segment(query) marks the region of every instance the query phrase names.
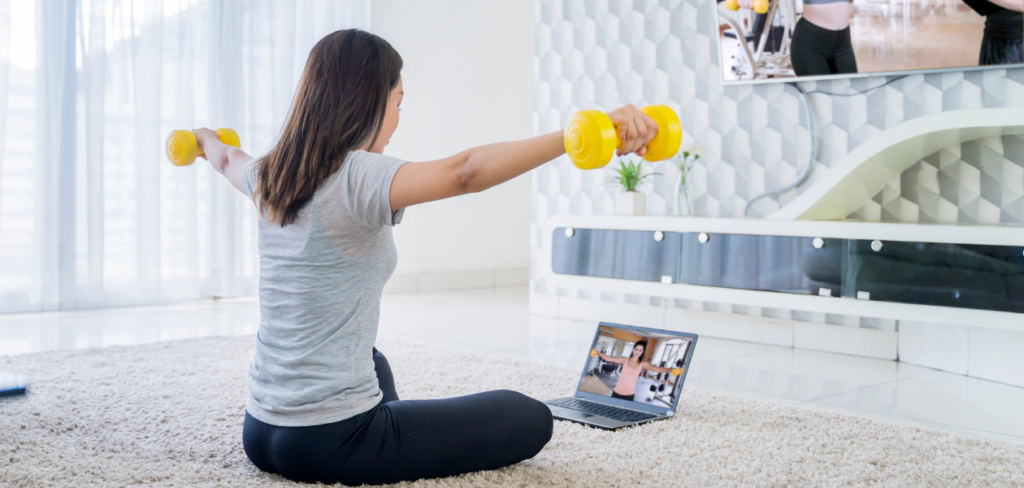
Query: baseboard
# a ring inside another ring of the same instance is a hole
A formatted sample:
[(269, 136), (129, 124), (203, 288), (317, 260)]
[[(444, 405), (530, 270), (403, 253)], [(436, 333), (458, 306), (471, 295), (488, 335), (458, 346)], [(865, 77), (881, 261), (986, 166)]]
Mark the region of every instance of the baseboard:
[(529, 267), (510, 268), (483, 270), (465, 270), (393, 275), (384, 288), (383, 293), (387, 294), (432, 292), (456, 290), (490, 288), (512, 286), (526, 286), (529, 281)]
[(889, 360), (897, 360), (898, 332), (892, 331), (837, 325), (794, 322), (794, 347), (798, 348), (868, 357)]
[(602, 321), (628, 325), (656, 328), (664, 328), (665, 318), (665, 307), (632, 304), (579, 298), (575, 297), (558, 296), (558, 317), (597, 323)]
[(1016, 386), (1024, 386), (1024, 355), (1020, 353), (1024, 348), (1024, 332), (995, 330), (979, 327), (971, 327), (969, 339), (969, 357), (968, 376)]
[(898, 347), (899, 361), (963, 375), (968, 374), (970, 352), (969, 348), (971, 327), (907, 321), (900, 321), (898, 335), (899, 340)]
[(794, 321), (763, 317), (670, 307), (666, 311), (666, 329), (695, 333), (702, 336), (774, 345), (788, 347), (793, 347), (794, 329)]

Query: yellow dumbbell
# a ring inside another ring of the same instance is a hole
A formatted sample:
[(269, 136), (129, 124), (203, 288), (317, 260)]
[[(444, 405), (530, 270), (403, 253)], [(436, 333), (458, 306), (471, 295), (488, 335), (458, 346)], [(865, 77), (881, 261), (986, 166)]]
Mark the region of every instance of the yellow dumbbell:
[(683, 368), (674, 368), (671, 372), (672, 375), (676, 376), (680, 376), (683, 372)]
[(596, 349), (592, 349), (590, 353), (591, 358), (592, 357), (596, 357), (597, 353)]
[[(622, 145), (616, 129), (608, 115), (598, 110), (589, 110), (576, 113), (565, 131), (564, 138), (565, 149), (573, 163), (581, 169), (593, 169), (605, 166), (611, 159), (616, 149)], [(641, 110), (653, 119), (659, 127), (658, 134), (647, 144), (647, 151), (643, 158), (649, 161), (658, 161), (674, 157), (679, 149), (682, 138), (682, 131), (679, 118), (671, 108), (663, 105), (646, 106)]]
[[(765, 14), (768, 10), (769, 4), (769, 0), (754, 0), (753, 5), (753, 10), (760, 14)], [(739, 8), (738, 0), (726, 0), (726, 4), (727, 8), (731, 11), (738, 11), (740, 7)]]
[[(174, 130), (169, 135), (165, 143), (166, 154), (171, 163), (177, 166), (184, 166), (191, 165), (198, 156), (204, 154), (203, 150), (198, 146), (198, 142), (195, 136), (191, 131), (183, 130)], [(219, 141), (229, 146), (240, 147), (240, 141), (236, 132), (232, 129), (224, 128), (216, 129)]]

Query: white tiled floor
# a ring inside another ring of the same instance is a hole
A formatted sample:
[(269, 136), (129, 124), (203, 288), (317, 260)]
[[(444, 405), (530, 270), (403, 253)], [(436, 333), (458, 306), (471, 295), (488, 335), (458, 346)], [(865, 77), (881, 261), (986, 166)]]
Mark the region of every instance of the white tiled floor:
[[(699, 341), (685, 388), (689, 388), (857, 415), (895, 424), (925, 427), (977, 438), (1024, 443), (1024, 389), (896, 362), (702, 337)], [(387, 296), (383, 297), (380, 330), (381, 335), (449, 345), (487, 354), (507, 356), (550, 365), (579, 369), (589, 348), (596, 324), (529, 315), (527, 289), (521, 287)], [(259, 318), (258, 304), (253, 298), (212, 302), (191, 302), (178, 305), (37, 314), (0, 315), (0, 355), (50, 350), (133, 344), (216, 335), (252, 334), (256, 330)]]

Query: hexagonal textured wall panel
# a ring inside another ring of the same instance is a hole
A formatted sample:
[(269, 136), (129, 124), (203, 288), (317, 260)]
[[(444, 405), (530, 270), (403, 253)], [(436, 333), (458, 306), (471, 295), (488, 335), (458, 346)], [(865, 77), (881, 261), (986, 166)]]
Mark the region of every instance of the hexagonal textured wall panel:
[(1014, 224), (1024, 224), (1024, 135), (1009, 135), (974, 140), (944, 149), (923, 159), (894, 179), (849, 218), (867, 221), (896, 222)]
[[(535, 131), (540, 134), (563, 128), (575, 111), (586, 109), (610, 110), (625, 104), (667, 104), (680, 114), (685, 140), (706, 146), (710, 152), (691, 173), (689, 188), (696, 216), (741, 217), (745, 205), (756, 195), (789, 184), (806, 165), (810, 149), (808, 125), (797, 90), (787, 84), (722, 86), (719, 68), (714, 0), (537, 0), (535, 30)], [(912, 118), (953, 110), (992, 107), (1024, 107), (1024, 69), (914, 75), (898, 79), (875, 78), (800, 83), (812, 105), (818, 149), (810, 178), (797, 190), (755, 203), (750, 215), (760, 217), (777, 210), (824, 175), (851, 150), (890, 127)], [(856, 214), (913, 221), (914, 204), (918, 221), (944, 221), (955, 212), (958, 221), (1021, 222), (1019, 167), (1024, 155), (1004, 139), (999, 143), (983, 139), (931, 156), (902, 175), (897, 190), (888, 187), (871, 201), (879, 208), (862, 209)], [(535, 292), (563, 294), (593, 299), (660, 304), (659, 297), (624, 296), (588, 290), (550, 289), (536, 271), (541, 239), (538, 230), (550, 214), (612, 214), (615, 188), (607, 183), (611, 170), (579, 171), (564, 157), (533, 172), (532, 287)], [(892, 330), (896, 324), (871, 318), (834, 316), (676, 300), (671, 305)], [(662, 174), (640, 188), (648, 194), (648, 214), (670, 214), (672, 209), (674, 168), (668, 163), (654, 163), (649, 169)], [(883, 87), (855, 96), (832, 96), (826, 92), (846, 94), (870, 89), (891, 82)], [(999, 174), (1017, 183), (998, 183)]]

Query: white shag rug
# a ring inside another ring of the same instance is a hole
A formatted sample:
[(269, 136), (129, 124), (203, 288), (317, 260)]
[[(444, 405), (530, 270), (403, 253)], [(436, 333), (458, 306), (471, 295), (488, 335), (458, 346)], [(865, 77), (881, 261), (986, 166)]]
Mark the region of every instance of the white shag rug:
[[(0, 485), (19, 487), (74, 486), (306, 486), (257, 471), (244, 454), (241, 439), (246, 391), (245, 373), (254, 349), (254, 336), (208, 338), (138, 346), (52, 352), (0, 358), (0, 369), (29, 375), (32, 381), (27, 397), (0, 398)], [(536, 458), (499, 470), (397, 485), (433, 487), (508, 486), (613, 486), (1024, 486), (1024, 446), (962, 438), (944, 433), (884, 424), (866, 419), (696, 391), (685, 390), (677, 417), (611, 433), (557, 421), (552, 440)], [(515, 389), (541, 400), (571, 394), (579, 372), (525, 363), (511, 364), (503, 358), (499, 369), (486, 356), (383, 339), (377, 343), (392, 364), (401, 398), (437, 398), (502, 388)], [(451, 357), (460, 358), (453, 371)]]

